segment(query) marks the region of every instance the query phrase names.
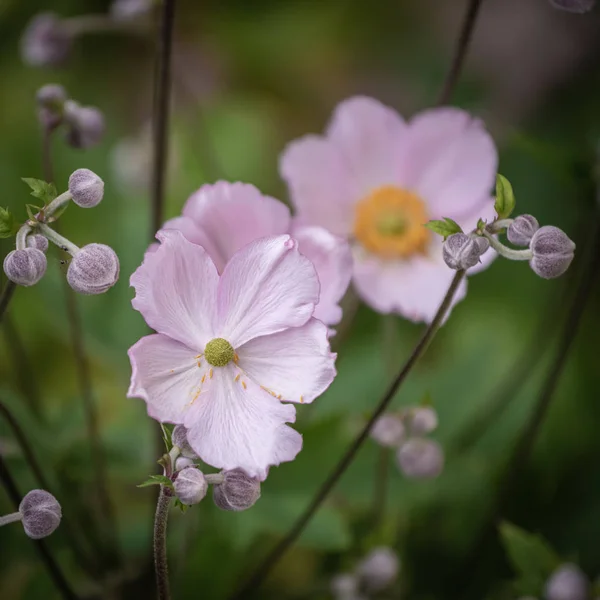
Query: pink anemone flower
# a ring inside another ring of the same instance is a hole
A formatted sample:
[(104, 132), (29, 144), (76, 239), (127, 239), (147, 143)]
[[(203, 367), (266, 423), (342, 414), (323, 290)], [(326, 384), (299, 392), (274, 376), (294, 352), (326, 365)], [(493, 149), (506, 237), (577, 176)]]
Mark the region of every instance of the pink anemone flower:
[(286, 402), (309, 403), (326, 390), (336, 374), (325, 325), (312, 316), (319, 297), (319, 283), (313, 264), (298, 252), (298, 243), (288, 235), (263, 238), (252, 242), (234, 254), (220, 273), (208, 252), (202, 247), (188, 241), (180, 232), (164, 230), (157, 235), (161, 243), (157, 251), (147, 253), (144, 262), (131, 277), (131, 284), (137, 292), (132, 304), (157, 333), (141, 339), (128, 351), (133, 371), (128, 396), (143, 399), (147, 404), (148, 414), (157, 421), (185, 425), (189, 444), (205, 463), (220, 469), (243, 468), (249, 475), (264, 479), (270, 466), (294, 459), (302, 446), (302, 436), (287, 425), (295, 420), (295, 406)]
[[(336, 109), (324, 136), (309, 135), (289, 144), (280, 159), (280, 173), (288, 185), (300, 224), (321, 226), (351, 242), (354, 257), (353, 280), (358, 293), (371, 307), (382, 313), (397, 313), (414, 321), (431, 321), (455, 273), (443, 263), (440, 237), (422, 226), (431, 219), (452, 218), (466, 230), (474, 228), (479, 218), (490, 219), (494, 214), (491, 192), (497, 169), (497, 153), (494, 143), (481, 122), (460, 109), (441, 108), (424, 111), (406, 123), (397, 112), (370, 98), (356, 97), (343, 101)], [(472, 273), (488, 265), (495, 256), (494, 250), (488, 250), (480, 264), (468, 271)], [(456, 303), (467, 293), (465, 281), (455, 296)]]

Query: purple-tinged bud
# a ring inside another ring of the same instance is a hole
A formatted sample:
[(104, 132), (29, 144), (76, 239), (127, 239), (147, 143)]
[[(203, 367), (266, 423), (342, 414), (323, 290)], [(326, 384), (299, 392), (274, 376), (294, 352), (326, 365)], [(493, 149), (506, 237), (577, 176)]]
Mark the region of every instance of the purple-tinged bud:
[(202, 472), (195, 467), (186, 467), (178, 473), (174, 481), (174, 489), (177, 497), (184, 505), (192, 505), (197, 504), (206, 496), (208, 488), (208, 484)]
[(397, 447), (404, 441), (406, 431), (404, 424), (399, 415), (393, 414), (387, 414), (380, 417), (374, 424), (370, 434), (373, 440), (382, 446), (390, 448)]
[(587, 578), (577, 565), (568, 563), (562, 565), (556, 570), (555, 570), (546, 583), (544, 596), (546, 600), (587, 600), (589, 585)]
[(585, 13), (591, 11), (594, 7), (596, 0), (550, 0), (550, 4), (556, 8), (562, 10), (569, 12), (576, 13)]
[(114, 0), (110, 8), (110, 14), (115, 20), (122, 21), (132, 20), (137, 18), (144, 17), (150, 13), (155, 5), (154, 0)]
[(536, 218), (531, 215), (521, 215), (516, 218), (509, 226), (507, 230), (507, 237), (510, 242), (518, 246), (529, 246), (532, 238), (535, 233), (539, 228), (539, 224)]
[(194, 466), (194, 462), (191, 458), (183, 457), (185, 456), (181, 456), (176, 459), (175, 464), (175, 471), (180, 471), (188, 467), (192, 467)]
[(474, 239), (477, 249), (479, 256), (483, 255), (488, 250), (490, 246), (490, 242), (487, 238), (480, 236), (478, 236), (474, 238)]
[(72, 44), (72, 36), (65, 27), (62, 20), (53, 12), (44, 12), (33, 17), (26, 27), (21, 39), (21, 55), (24, 62), (29, 65), (39, 67), (63, 65), (70, 53)]
[(413, 409), (411, 414), (410, 425), (410, 431), (412, 435), (418, 436), (427, 434), (435, 430), (438, 425), (438, 418), (437, 413), (432, 407), (418, 407)]
[(442, 472), (444, 464), (444, 455), (441, 446), (436, 442), (432, 440), (423, 438), (413, 438), (401, 446), (397, 453), (397, 458), (400, 468), (406, 477), (417, 479), (424, 479), (435, 478)]
[(261, 493), (259, 480), (249, 476), (243, 469), (238, 468), (228, 471), (223, 471), (224, 481), (220, 484), (213, 485), (213, 499), (216, 505), (223, 510), (236, 511), (246, 510), (255, 504), (260, 497)]
[(463, 233), (457, 233), (449, 236), (443, 244), (443, 258), (446, 264), (452, 269), (456, 270), (467, 269), (474, 266), (478, 263), (480, 254), (478, 244), (470, 237)]
[(58, 526), (59, 526), (62, 514), (60, 505), (54, 496), (46, 491), (37, 489), (31, 491), (24, 496), (19, 506), (19, 511), (22, 516), (22, 521), (25, 532), (31, 539), (40, 539), (46, 537), (55, 531)]
[(36, 99), (39, 106), (54, 109), (61, 109), (68, 98), (67, 93), (64, 87), (58, 84), (47, 84), (39, 88), (36, 94)]
[(97, 145), (103, 137), (105, 129), (105, 121), (102, 112), (98, 109), (94, 107), (82, 107), (73, 101), (66, 101), (64, 109), (64, 117), (68, 127), (66, 135), (66, 140), (68, 144), (75, 148), (82, 149), (86, 149)]
[(118, 281), (120, 267), (117, 255), (110, 247), (103, 244), (92, 243), (81, 248), (75, 255), (69, 265), (67, 273), (67, 280), (72, 289), (79, 293), (88, 295), (104, 293)]
[(390, 547), (379, 547), (374, 549), (361, 561), (357, 567), (357, 573), (362, 582), (365, 589), (369, 592), (378, 592), (390, 586), (397, 578), (400, 567), (400, 562), (395, 552)]
[(81, 207), (86, 208), (94, 207), (100, 203), (103, 197), (104, 191), (104, 183), (101, 178), (89, 169), (84, 168), (75, 170), (70, 176), (68, 186), (69, 191), (75, 204)]
[(35, 248), (24, 248), (26, 249), (12, 251), (5, 257), (3, 265), (4, 271), (8, 279), (21, 286), (31, 286), (35, 284), (44, 276), (47, 266), (47, 262), (46, 257), (42, 251)]
[(180, 450), (180, 454), (185, 457), (193, 459), (198, 459), (199, 457), (191, 447), (187, 439), (187, 432), (186, 428), (182, 425), (178, 425), (173, 429), (171, 438), (173, 445), (178, 446)]
[(43, 235), (37, 234), (32, 234), (27, 237), (26, 242), (28, 248), (34, 248), (41, 251), (45, 253), (49, 247), (49, 243), (47, 239)]
[(572, 261), (574, 257), (575, 244), (563, 231), (556, 227), (552, 226), (544, 226), (537, 230), (531, 239), (530, 248), (534, 256), (529, 263), (533, 271), (539, 276), (545, 279), (550, 279), (558, 277), (565, 273)]
[(359, 591), (359, 580), (356, 574), (344, 573), (334, 576), (331, 581), (330, 586), (332, 594), (336, 600), (346, 600), (355, 599)]

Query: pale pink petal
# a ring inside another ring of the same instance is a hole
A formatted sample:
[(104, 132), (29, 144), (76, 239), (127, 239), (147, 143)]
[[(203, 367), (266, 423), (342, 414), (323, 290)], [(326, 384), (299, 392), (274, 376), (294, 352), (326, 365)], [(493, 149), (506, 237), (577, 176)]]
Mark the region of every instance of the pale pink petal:
[(345, 100), (336, 107), (327, 130), (327, 138), (336, 146), (343, 156), (353, 182), (353, 188), (359, 191), (359, 199), (367, 195), (374, 189), (381, 186), (399, 183), (399, 165), (403, 148), (403, 139), (407, 127), (401, 116), (394, 110), (372, 98), (357, 96)]
[(312, 262), (316, 270), (320, 284), (320, 297), (313, 316), (328, 325), (334, 325), (340, 322), (342, 315), (342, 310), (339, 304), (347, 290), (352, 276), (352, 255), (349, 244), (343, 239), (330, 233), (321, 227), (313, 227), (295, 226), (292, 230), (292, 235), (298, 243), (300, 252)]
[(329, 141), (319, 136), (309, 135), (292, 142), (286, 147), (280, 158), (279, 172), (281, 176), (287, 183), (291, 199), (298, 215), (305, 223), (323, 226), (336, 235), (347, 236), (352, 230), (354, 217), (352, 207), (354, 203), (360, 199), (360, 192), (353, 184), (351, 173), (339, 149)]
[(312, 263), (298, 252), (298, 243), (288, 235), (263, 238), (248, 245), (234, 255), (225, 268), (218, 286), (218, 304), (219, 334), (237, 348), (253, 338), (278, 332), (291, 327), (297, 327), (306, 323), (313, 313), (319, 297), (319, 284), (317, 275)]
[(276, 334), (254, 338), (236, 350), (239, 358), (238, 367), (255, 382), (280, 399), (287, 401), (310, 403), (327, 389), (336, 375), (335, 365), (335, 354), (332, 354), (327, 339), (328, 330), (324, 324), (313, 318), (301, 327), (291, 328)]
[(133, 307), (142, 313), (148, 325), (157, 331), (183, 343), (194, 350), (201, 351), (207, 342), (214, 337), (218, 275), (214, 264), (204, 249), (186, 240), (180, 232), (172, 230), (162, 230), (156, 235), (162, 245), (154, 252), (147, 252), (144, 261), (131, 277), (130, 284), (136, 291), (136, 295), (132, 302)]
[(237, 368), (231, 364), (225, 367), (214, 369), (213, 378), (209, 380), (207, 389), (190, 408), (184, 423), (190, 445), (205, 463), (220, 469), (243, 468), (249, 475), (265, 479), (269, 466), (292, 460), (302, 448), (302, 437), (284, 423), (295, 421), (295, 407), (290, 404), (284, 404), (263, 390), (248, 378), (241, 377), (236, 380)]
[(253, 185), (241, 183), (230, 183), (221, 181), (211, 185), (204, 185), (188, 199), (182, 213), (197, 227), (196, 231), (190, 231), (190, 235), (180, 227), (188, 227), (187, 222), (176, 224), (189, 240), (204, 246), (211, 256), (219, 271), (222, 272), (226, 264), (239, 249), (258, 238), (282, 234), (288, 231), (290, 224), (290, 211), (281, 201), (264, 195)]
[(127, 397), (132, 398), (140, 398), (146, 401), (148, 414), (157, 421), (183, 424), (186, 408), (198, 393), (201, 379), (207, 368), (198, 367), (196, 351), (162, 334), (153, 334), (140, 339), (128, 352), (132, 367), (132, 375)]
[(478, 207), (493, 188), (497, 167), (497, 151), (491, 137), (480, 120), (474, 118), (466, 112), (455, 108), (439, 108), (425, 111), (417, 115), (409, 122), (407, 131), (403, 139), (403, 151), (399, 166), (400, 181), (404, 187), (415, 190), (428, 205), (431, 219), (447, 216), (456, 219)]

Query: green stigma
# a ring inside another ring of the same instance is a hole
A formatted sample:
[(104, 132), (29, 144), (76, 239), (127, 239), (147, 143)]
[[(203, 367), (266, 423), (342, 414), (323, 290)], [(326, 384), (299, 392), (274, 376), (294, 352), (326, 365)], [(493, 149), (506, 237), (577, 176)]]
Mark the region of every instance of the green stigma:
[(401, 214), (394, 213), (383, 215), (377, 222), (377, 231), (382, 235), (392, 237), (400, 235), (406, 230), (406, 221)]
[(208, 342), (205, 347), (204, 356), (209, 364), (216, 367), (221, 367), (225, 366), (234, 359), (234, 350), (231, 344), (226, 340), (222, 338), (215, 338)]

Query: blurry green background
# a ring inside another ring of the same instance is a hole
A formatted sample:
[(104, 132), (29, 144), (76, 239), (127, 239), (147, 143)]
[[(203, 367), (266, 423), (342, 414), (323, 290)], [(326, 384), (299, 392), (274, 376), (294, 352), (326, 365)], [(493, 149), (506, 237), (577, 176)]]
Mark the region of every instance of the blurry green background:
[[(441, 420), (435, 436), (447, 450), (447, 468), (436, 481), (415, 482), (404, 479), (392, 461), (384, 541), (367, 528), (379, 451), (370, 440), (298, 543), (281, 562), (257, 598), (329, 598), (328, 585), (332, 575), (351, 568), (373, 543), (395, 543), (402, 562), (401, 578), (390, 596), (422, 600), (514, 597), (503, 586), (515, 576), (496, 538), (483, 545), (475, 563), (464, 563), (498, 489), (496, 480), (536, 399), (566, 307), (564, 291), (574, 287), (582, 251), (567, 277), (543, 282), (525, 265), (500, 260), (470, 281), (469, 291), (395, 400), (395, 406), (414, 405), (429, 393)], [(337, 101), (357, 93), (375, 96), (407, 116), (436, 102), (466, 2), (457, 0), (304, 0), (179, 0), (176, 26), (174, 93), (167, 217), (177, 215), (188, 195), (204, 183), (220, 178), (253, 182), (265, 193), (287, 200), (277, 169), (278, 155), (288, 141), (304, 133), (322, 131)], [(135, 487), (158, 469), (153, 442), (156, 424), (146, 416), (144, 402), (125, 398), (131, 369), (125, 352), (147, 329), (130, 304), (129, 276), (139, 264), (149, 240), (149, 206), (143, 169), (149, 152), (139, 140), (148, 127), (152, 101), (153, 35), (92, 34), (76, 42), (70, 63), (61, 70), (28, 69), (19, 58), (19, 37), (27, 22), (37, 11), (50, 9), (64, 16), (107, 12), (108, 2), (85, 0), (0, 0), (0, 202), (23, 220), (30, 197), (20, 177), (42, 177), (40, 139), (34, 104), (35, 91), (45, 83), (62, 83), (75, 100), (104, 110), (109, 128), (102, 144), (86, 152), (70, 149), (56, 135), (53, 151), (58, 189), (62, 192), (73, 169), (87, 166), (106, 181), (104, 202), (92, 211), (71, 207), (62, 218), (62, 232), (79, 245), (95, 241), (112, 245), (121, 259), (121, 280), (101, 297), (79, 297), (114, 501), (122, 556), (108, 555), (109, 575), (132, 586), (103, 597), (153, 597), (153, 577), (147, 566), (156, 489)], [(584, 249), (594, 210), (591, 158), (600, 133), (600, 10), (584, 17), (557, 12), (544, 0), (486, 0), (454, 102), (483, 117), (499, 143), (501, 172), (513, 182), (519, 213), (533, 213), (541, 223), (560, 226)], [(423, 326), (393, 319), (397, 342), (393, 358), (383, 350), (384, 330), (391, 322), (362, 306), (338, 350), (338, 378), (313, 406), (299, 407), (297, 428), (304, 434), (304, 449), (295, 461), (272, 470), (256, 506), (240, 514), (219, 512), (209, 498), (183, 515), (174, 509), (169, 526), (169, 553), (174, 598), (224, 598), (292, 523), (358, 431), (390, 381), (390, 358), (399, 366), (418, 338)], [(67, 517), (85, 532), (91, 531), (96, 498), (86, 428), (69, 339), (59, 252), (50, 250), (48, 275), (34, 288), (18, 288), (0, 338), (0, 396), (23, 424)], [(540, 532), (563, 558), (577, 560), (591, 578), (600, 575), (600, 401), (600, 320), (597, 286), (541, 434), (502, 517), (530, 531)], [(14, 525), (0, 528), (0, 599), (55, 598), (57, 594), (20, 526)], [(46, 541), (82, 596), (94, 593), (59, 530)], [(24, 492), (36, 486), (9, 429), (1, 422), (0, 448)], [(482, 426), (473, 424), (499, 402), (506, 407)], [(506, 393), (524, 365), (529, 375), (526, 384)], [(0, 491), (0, 513), (12, 512), (7, 496)], [(12, 240), (1, 241), (0, 258), (12, 248)]]

